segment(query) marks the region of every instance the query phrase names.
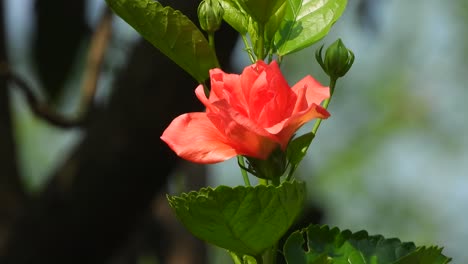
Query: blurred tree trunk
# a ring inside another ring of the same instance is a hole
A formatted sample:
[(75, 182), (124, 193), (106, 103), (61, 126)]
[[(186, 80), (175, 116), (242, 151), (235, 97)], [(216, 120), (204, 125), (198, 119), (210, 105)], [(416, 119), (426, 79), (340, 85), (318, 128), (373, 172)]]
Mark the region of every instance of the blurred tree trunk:
[[(142, 41), (135, 46), (127, 64), (117, 76), (113, 86), (113, 92), (107, 107), (94, 114), (85, 130), (85, 137), (69, 158), (53, 175), (47, 187), (27, 209), (25, 213), (16, 224), (8, 241), (6, 253), (0, 257), (0, 263), (5, 264), (41, 263), (54, 264), (80, 264), (105, 263), (121, 249), (125, 247), (131, 234), (135, 233), (150, 211), (152, 202), (157, 192), (164, 188), (168, 176), (177, 165), (177, 158), (159, 138), (165, 128), (178, 114), (201, 110), (202, 105), (196, 100), (194, 89), (197, 85), (193, 79), (146, 42)], [(221, 64), (226, 66), (231, 51), (236, 41), (237, 34), (231, 30), (223, 30), (218, 36), (217, 46), (219, 50)], [(193, 1), (179, 1), (174, 8), (182, 10), (191, 17), (195, 18), (197, 3)], [(153, 234), (159, 237), (161, 248), (158, 249), (162, 257), (169, 242), (162, 227), (153, 229)], [(68, 21), (56, 21), (56, 25), (66, 24)], [(191, 263), (204, 263), (204, 259), (199, 261)]]
[(83, 43), (84, 38), (88, 36), (89, 30), (85, 20), (86, 0), (80, 0), (66, 1), (60, 0), (35, 0), (35, 20), (36, 30), (33, 34), (34, 39), (33, 52), (35, 65), (43, 90), (50, 102), (56, 103), (62, 93), (65, 83), (69, 79), (72, 69), (76, 63), (77, 57), (81, 52), (80, 47)]
[[(20, 176), (18, 171), (15, 147), (15, 141), (13, 133), (13, 127), (11, 114), (9, 90), (5, 78), (0, 78), (0, 166), (1, 170), (0, 177), (0, 256), (5, 246), (8, 233), (8, 228), (15, 219), (22, 207), (25, 200), (25, 196), (20, 179)], [(6, 67), (8, 60), (6, 52), (5, 19), (4, 1), (0, 1), (0, 67)]]

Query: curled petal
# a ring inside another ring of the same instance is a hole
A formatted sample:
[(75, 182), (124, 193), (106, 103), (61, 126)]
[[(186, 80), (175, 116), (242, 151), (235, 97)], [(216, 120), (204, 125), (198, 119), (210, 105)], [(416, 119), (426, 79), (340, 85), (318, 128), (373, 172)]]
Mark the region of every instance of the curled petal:
[(236, 149), (238, 154), (263, 159), (265, 159), (278, 144), (278, 140), (276, 136), (271, 134), (263, 128), (254, 123), (253, 121), (230, 108), (226, 101), (219, 101), (214, 103), (219, 112), (209, 114), (208, 116), (215, 126), (230, 140), (229, 142), (234, 149)]
[(293, 93), (294, 91), (297, 95), (299, 93), (302, 88), (306, 88), (306, 93), (305, 95), (309, 106), (313, 104), (320, 105), (322, 101), (330, 97), (330, 91), (329, 87), (323, 86), (316, 80), (312, 77), (308, 75), (298, 82), (292, 87)]
[[(292, 116), (282, 124), (278, 127), (274, 128), (279, 133), (275, 135), (280, 139), (281, 143), (282, 141), (281, 148), (285, 149), (289, 140), (298, 129), (303, 125), (309, 121), (315, 118), (320, 118), (325, 119), (329, 117), (330, 115), (328, 111), (320, 105), (312, 104), (307, 110), (299, 113), (297, 113)], [(273, 129), (269, 129), (267, 130), (272, 131)]]
[(195, 93), (197, 97), (204, 105), (207, 109), (207, 112), (214, 111), (212, 104), (212, 102), (206, 97), (203, 85), (199, 85), (195, 90)]
[(206, 113), (188, 113), (180, 116), (173, 120), (169, 126), (164, 132), (161, 139), (168, 144), (171, 149), (180, 157), (193, 162), (206, 164), (224, 161), (237, 155), (237, 151), (228, 144), (229, 140), (218, 130), (208, 118)]
[(236, 74), (228, 74), (219, 69), (211, 69), (210, 72), (211, 84), (211, 88), (212, 94), (210, 94), (210, 101), (213, 102), (223, 99), (227, 100), (231, 106), (237, 110), (245, 115), (248, 115), (248, 108), (246, 99), (241, 86), (240, 76)]

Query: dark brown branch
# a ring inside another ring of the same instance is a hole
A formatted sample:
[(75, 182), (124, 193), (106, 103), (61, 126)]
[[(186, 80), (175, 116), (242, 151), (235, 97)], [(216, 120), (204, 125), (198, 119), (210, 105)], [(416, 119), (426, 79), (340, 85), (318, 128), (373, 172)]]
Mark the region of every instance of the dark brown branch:
[(65, 128), (71, 128), (83, 126), (84, 120), (80, 119), (69, 119), (60, 115), (53, 110), (45, 104), (41, 103), (28, 84), (28, 83), (10, 70), (7, 66), (3, 66), (0, 72), (1, 76), (8, 82), (10, 82), (23, 93), (30, 108), (36, 116), (41, 118), (51, 124), (58, 127)]
[(111, 11), (106, 7), (99, 24), (92, 38), (88, 54), (86, 66), (83, 79), (83, 84), (81, 89), (82, 95), (80, 111), (76, 118), (65, 117), (55, 111), (46, 104), (40, 102), (30, 86), (27, 82), (11, 70), (6, 63), (0, 66), (0, 75), (13, 84), (23, 93), (29, 106), (35, 115), (46, 121), (50, 124), (64, 129), (80, 127), (84, 126), (91, 113), (92, 104), (95, 96), (99, 76), (107, 47), (110, 39), (112, 15)]

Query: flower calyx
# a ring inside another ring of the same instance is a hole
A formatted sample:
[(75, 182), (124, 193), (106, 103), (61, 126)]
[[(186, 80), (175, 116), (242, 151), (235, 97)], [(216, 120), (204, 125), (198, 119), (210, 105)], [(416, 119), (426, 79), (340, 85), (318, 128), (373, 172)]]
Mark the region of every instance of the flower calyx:
[(203, 0), (199, 5), (197, 10), (200, 26), (203, 30), (209, 33), (213, 33), (217, 31), (220, 27), (223, 19), (224, 10), (221, 4), (218, 0)]
[(323, 46), (317, 50), (315, 55), (318, 62), (322, 68), (332, 80), (336, 80), (344, 75), (348, 72), (352, 65), (354, 61), (354, 53), (345, 46), (341, 39), (338, 39), (332, 44), (328, 47), (325, 53), (325, 59), (322, 59), (322, 52)]
[(276, 149), (274, 149), (266, 160), (256, 158), (246, 157), (248, 164), (248, 168), (244, 168), (253, 175), (259, 178), (264, 179), (271, 180), (274, 184), (276, 181), (279, 185), (279, 179), (285, 172), (287, 170), (288, 164), (286, 153), (278, 146)]

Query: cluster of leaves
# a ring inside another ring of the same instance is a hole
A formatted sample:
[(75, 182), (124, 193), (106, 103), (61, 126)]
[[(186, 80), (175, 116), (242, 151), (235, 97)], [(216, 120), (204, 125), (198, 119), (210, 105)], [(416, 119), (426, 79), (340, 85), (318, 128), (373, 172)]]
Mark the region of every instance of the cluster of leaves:
[(349, 230), (341, 231), (337, 228), (330, 229), (328, 226), (322, 226), (312, 225), (307, 228), (293, 233), (287, 240), (284, 246), (284, 255), (288, 264), (331, 264), (333, 263), (360, 264), (442, 264), (449, 263), (451, 259), (443, 255), (441, 248), (433, 247), (416, 247), (414, 243), (408, 242), (404, 243), (395, 238), (387, 239), (380, 235), (370, 236), (364, 231), (353, 233)]
[[(274, 247), (277, 242), (286, 232), (302, 209), (305, 195), (305, 184), (294, 181), (284, 183), (279, 186), (264, 186), (248, 187), (240, 186), (233, 188), (222, 186), (215, 188), (203, 188), (199, 191), (194, 191), (176, 196), (168, 196), (169, 203), (175, 211), (178, 218), (195, 236), (207, 242), (230, 251), (236, 263), (243, 264), (256, 264), (265, 252)], [(331, 229), (327, 226), (312, 225), (304, 229), (293, 232), (284, 243), (283, 254), (287, 264), (438, 264), (450, 263), (450, 259), (442, 254), (442, 249), (435, 247), (416, 247), (414, 243), (408, 242), (404, 243), (395, 238), (387, 239), (380, 235), (370, 236), (364, 231), (353, 233), (349, 230), (341, 231), (337, 228)]]
[[(347, 0), (323, 0), (319, 1), (311, 0), (265, 0), (261, 1), (255, 0), (219, 0), (224, 10), (223, 19), (243, 36), (249, 35), (254, 52), (259, 56), (259, 50), (266, 50), (265, 54), (283, 56), (310, 46), (325, 36), (331, 27), (343, 13)], [(201, 83), (208, 78), (208, 70), (219, 66), (215, 52), (203, 34), (195, 24), (182, 13), (168, 6), (164, 7), (159, 2), (151, 0), (106, 0), (109, 6), (122, 18), (142, 35), (147, 40)], [(264, 45), (259, 49), (257, 39), (265, 39)], [(272, 16), (267, 18), (268, 10), (272, 10)], [(260, 33), (264, 38), (258, 38)]]

